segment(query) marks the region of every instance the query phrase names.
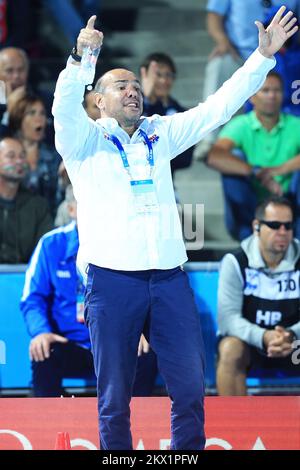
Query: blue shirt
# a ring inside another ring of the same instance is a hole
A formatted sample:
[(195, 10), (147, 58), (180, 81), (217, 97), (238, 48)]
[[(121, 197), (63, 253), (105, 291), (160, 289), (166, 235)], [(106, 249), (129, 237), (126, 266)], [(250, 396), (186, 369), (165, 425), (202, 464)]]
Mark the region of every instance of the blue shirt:
[(54, 332), (61, 335), (83, 347), (90, 348), (90, 342), (88, 328), (83, 324), (78, 322), (76, 318), (76, 306), (78, 279), (76, 267), (76, 257), (79, 245), (76, 223), (73, 221), (68, 225), (54, 230), (44, 235), (39, 242), (30, 260), (26, 273), (23, 295), (21, 301), (21, 308), (30, 336), (34, 337), (42, 333)]
[[(231, 42), (236, 48), (243, 59), (247, 59), (252, 52), (258, 47), (258, 31), (254, 21), (258, 20), (262, 22), (269, 21), (270, 9), (263, 6), (262, 0), (208, 0), (207, 9), (208, 12), (213, 12), (225, 17), (224, 28)], [(277, 10), (283, 5), (287, 6), (287, 11), (291, 9), (300, 20), (300, 0), (272, 0), (272, 9), (277, 6)]]

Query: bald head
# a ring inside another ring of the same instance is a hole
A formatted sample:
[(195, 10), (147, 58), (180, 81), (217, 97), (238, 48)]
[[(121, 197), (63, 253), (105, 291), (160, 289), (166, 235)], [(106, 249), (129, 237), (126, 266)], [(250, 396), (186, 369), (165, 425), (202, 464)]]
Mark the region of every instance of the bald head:
[(26, 54), (22, 49), (11, 47), (5, 48), (0, 51), (0, 80), (2, 80), (8, 84), (9, 91), (12, 91), (17, 88), (21, 86), (25, 86), (27, 81), (28, 75), (29, 65), (28, 58)]
[(143, 100), (140, 82), (139, 81), (134, 73), (126, 69), (120, 69), (114, 69), (104, 74), (98, 81), (95, 88), (96, 93), (95, 97), (95, 101), (99, 109), (100, 109), (101, 117), (110, 117), (116, 119), (121, 127), (130, 134), (134, 131), (135, 127), (141, 116), (143, 107)]
[(121, 68), (117, 68), (109, 71), (102, 75), (98, 80), (95, 87), (95, 92), (102, 93), (104, 93), (107, 86), (113, 83), (117, 80), (124, 79), (136, 81), (139, 85), (139, 81), (134, 73), (126, 69)]
[(21, 143), (17, 139), (11, 138), (5, 138), (0, 141), (0, 177), (2, 181), (4, 180), (7, 182), (20, 182), (24, 177), (27, 169), (26, 156), (24, 149)]

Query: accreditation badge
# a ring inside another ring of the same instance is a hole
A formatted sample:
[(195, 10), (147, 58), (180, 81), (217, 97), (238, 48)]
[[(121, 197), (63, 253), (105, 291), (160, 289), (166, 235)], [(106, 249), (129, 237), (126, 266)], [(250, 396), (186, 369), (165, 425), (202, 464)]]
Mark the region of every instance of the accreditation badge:
[(76, 318), (79, 323), (84, 323), (84, 296), (81, 294), (77, 294), (76, 305)]
[(151, 214), (157, 212), (159, 208), (158, 203), (157, 196), (155, 190), (154, 183), (152, 179), (148, 179), (144, 180), (133, 180), (130, 182), (137, 214), (143, 215), (146, 214)]

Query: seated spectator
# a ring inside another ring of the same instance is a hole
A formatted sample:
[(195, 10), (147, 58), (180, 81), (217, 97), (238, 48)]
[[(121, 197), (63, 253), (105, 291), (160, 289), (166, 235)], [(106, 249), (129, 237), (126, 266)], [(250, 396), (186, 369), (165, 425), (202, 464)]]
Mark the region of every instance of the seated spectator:
[[(208, 0), (207, 5), (207, 25), (208, 33), (214, 41), (215, 45), (209, 57), (205, 72), (203, 94), (203, 101), (217, 90), (244, 62), (258, 46), (258, 39), (255, 21), (258, 20), (265, 24), (269, 24), (270, 19), (283, 3), (288, 9), (293, 11), (300, 19), (300, 0), (287, 0), (283, 2), (279, 0)], [(210, 149), (217, 136), (218, 131), (214, 131), (201, 141), (195, 151), (195, 155), (198, 159), (204, 157)], [(288, 69), (282, 63), (283, 59), (283, 55), (279, 52), (276, 57), (280, 66), (277, 72), (284, 73)], [(288, 71), (289, 76), (291, 73), (291, 61), (289, 58)], [(295, 71), (294, 76), (294, 80), (297, 76)], [(294, 91), (289, 89), (290, 94)]]
[(95, 102), (94, 97), (95, 99), (95, 92), (93, 89), (92, 91), (88, 91), (85, 95), (83, 103), (83, 106), (87, 113), (89, 117), (95, 121), (101, 117), (99, 108), (98, 107)]
[(27, 166), (26, 161), (26, 155), (23, 146), (18, 140), (11, 138), (5, 138), (0, 141), (0, 263), (18, 264), (19, 263), (27, 263), (38, 241), (42, 235), (53, 227), (52, 220), (48, 208), (47, 202), (42, 197), (34, 195), (19, 187), (25, 175)]
[[(143, 111), (143, 116), (151, 116), (155, 114), (164, 115), (172, 115), (176, 113), (185, 111), (185, 108), (180, 105), (170, 94), (176, 77), (176, 68), (174, 62), (171, 57), (166, 54), (158, 52), (150, 54), (145, 58), (140, 67), (141, 81), (144, 96)], [(185, 168), (191, 165), (194, 147), (191, 147), (171, 161), (171, 167), (173, 177), (174, 173), (177, 169)]]
[[(84, 324), (84, 311), (83, 307), (84, 295), (83, 279), (76, 268), (76, 259), (79, 245), (76, 218), (76, 204), (71, 185), (66, 190), (69, 214), (73, 221), (69, 225), (53, 230), (42, 237), (30, 261), (26, 274), (23, 295), (21, 301), (21, 308), (28, 331), (31, 337), (29, 352), (32, 364), (32, 372), (33, 392), (36, 397), (53, 397), (63, 395), (62, 379), (66, 377), (72, 377), (95, 378), (88, 328)], [(143, 395), (150, 379), (152, 387), (154, 378), (138, 366), (137, 378), (134, 388), (134, 396)], [(148, 344), (142, 336), (139, 347), (139, 364), (148, 351)]]
[[(264, 85), (251, 99), (254, 107), (253, 111), (247, 114), (233, 118), (221, 131), (218, 139), (208, 155), (207, 164), (222, 173), (223, 186), (225, 201), (225, 222), (228, 230), (233, 237), (241, 240), (250, 235), (256, 205), (270, 194), (280, 195), (285, 194), (294, 205), (296, 217), (295, 232), (296, 237), (300, 238), (300, 186), (299, 182), (300, 156), (300, 118), (280, 112), (282, 100), (282, 81), (276, 72), (271, 71), (268, 75)], [(237, 148), (243, 154), (238, 156), (234, 153)]]
[(94, 377), (94, 371), (88, 330), (84, 324), (83, 311), (83, 285), (81, 276), (77, 273), (75, 261), (78, 249), (78, 234), (75, 220), (76, 216), (76, 203), (73, 195), (68, 207), (70, 216), (74, 219), (69, 225), (49, 232), (40, 240), (27, 269), (23, 294), (21, 302), (21, 308), (31, 340), (29, 351), (32, 364), (32, 378), (34, 395), (38, 397), (50, 397), (59, 396), (63, 393), (62, 386), (62, 379), (69, 376), (84, 377)]
[[(29, 60), (25, 51), (22, 49), (14, 47), (7, 47), (0, 50), (0, 80), (4, 82), (6, 86), (7, 102), (7, 107), (3, 103), (0, 107), (0, 119), (2, 126), (6, 126), (8, 123), (10, 108), (13, 107), (25, 91), (31, 93), (33, 92), (33, 88), (28, 80), (29, 72)], [(49, 144), (53, 146), (54, 137), (53, 117), (51, 111), (53, 99), (53, 94), (41, 90), (37, 93), (41, 96), (46, 108), (48, 126), (47, 127), (47, 132), (46, 139)], [(5, 131), (5, 127), (2, 130), (2, 136)]]
[(17, 137), (22, 143), (25, 149), (29, 169), (22, 184), (29, 190), (46, 198), (54, 218), (56, 210), (57, 174), (61, 158), (53, 146), (48, 145), (44, 142), (47, 121), (46, 116), (46, 110), (42, 99), (36, 95), (23, 92), (9, 109), (9, 115), (8, 130), (11, 135)]
[(69, 209), (68, 208), (70, 203), (73, 199), (73, 191), (63, 162), (62, 162), (59, 168), (60, 179), (61, 177), (60, 189), (63, 190), (65, 196), (61, 203), (60, 203), (58, 207), (57, 212), (54, 223), (55, 227), (63, 226), (69, 224), (72, 220)]
[(299, 304), (300, 288), (299, 284), (300, 264), (300, 242), (293, 238), (293, 217), (292, 208), (289, 201), (281, 197), (271, 197), (257, 208), (253, 225), (253, 235), (242, 242), (240, 250), (235, 254), (227, 254), (222, 261), (219, 280), (218, 299), (218, 324), (220, 337), (219, 348), (219, 358), (217, 370), (217, 387), (219, 395), (247, 395), (246, 378), (250, 368), (255, 367), (271, 370), (280, 369), (287, 375), (299, 375), (299, 366), (293, 364), (291, 354), (293, 350), (293, 341), (300, 337), (300, 317)]
[(25, 51), (19, 48), (12, 47), (3, 48), (0, 52), (0, 80), (4, 81), (6, 85), (7, 89), (7, 95), (9, 96), (11, 92), (20, 87), (24, 87), (27, 85), (29, 69), (29, 61), (27, 55)]

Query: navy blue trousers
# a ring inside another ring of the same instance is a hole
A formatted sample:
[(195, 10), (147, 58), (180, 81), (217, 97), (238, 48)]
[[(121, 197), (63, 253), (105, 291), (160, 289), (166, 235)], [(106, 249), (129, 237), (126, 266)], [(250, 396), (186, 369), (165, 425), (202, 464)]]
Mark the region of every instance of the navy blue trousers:
[(89, 265), (85, 304), (85, 316), (90, 332), (97, 381), (100, 445), (101, 449), (132, 449), (132, 438), (130, 428), (130, 403), (136, 371), (138, 345), (141, 333), (144, 332), (157, 356), (159, 370), (164, 379), (172, 402), (171, 417), (171, 449), (203, 449), (205, 443), (204, 426), (204, 349), (199, 317), (187, 276), (181, 269), (138, 271), (117, 271)]

